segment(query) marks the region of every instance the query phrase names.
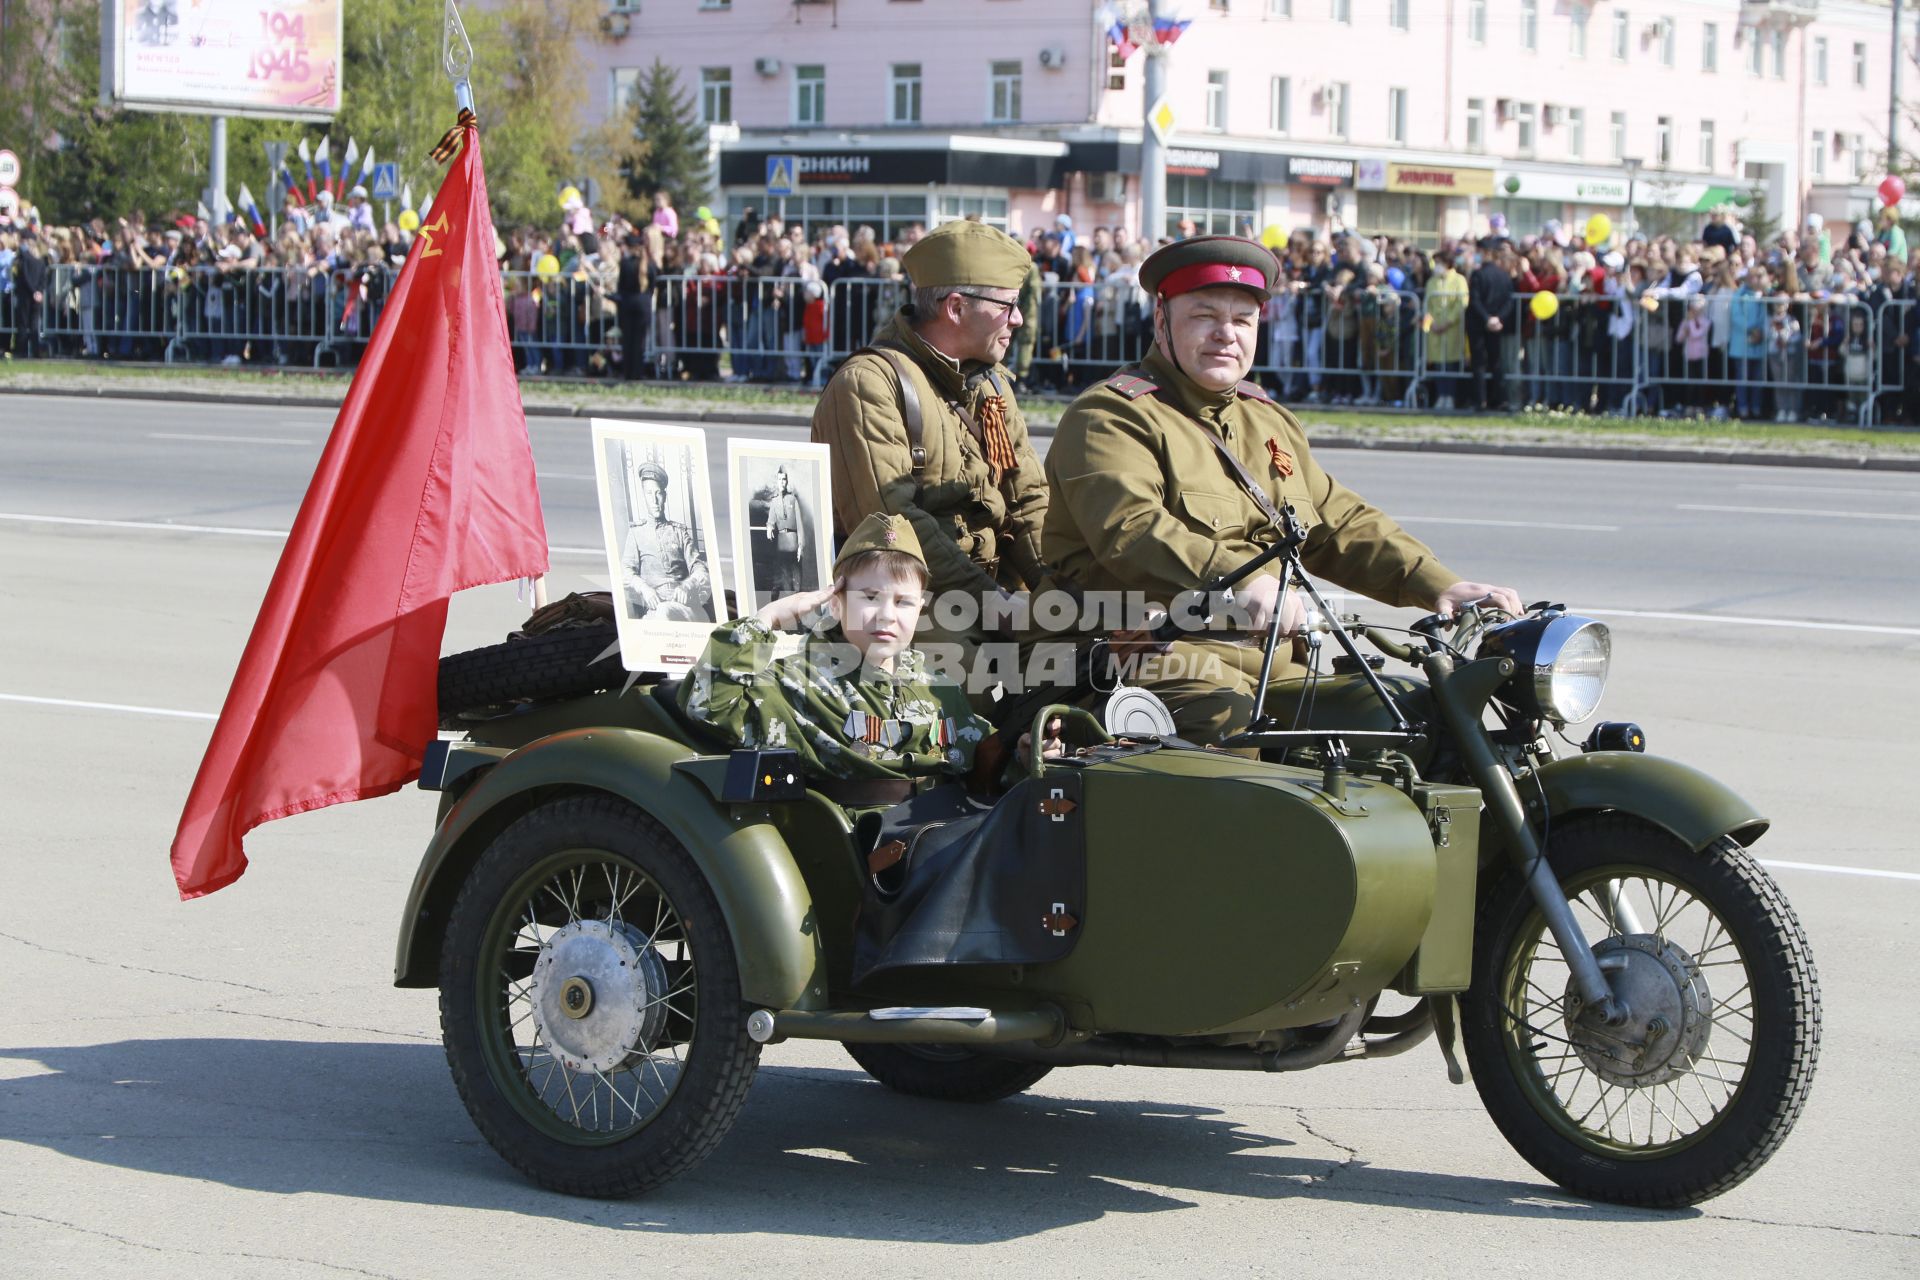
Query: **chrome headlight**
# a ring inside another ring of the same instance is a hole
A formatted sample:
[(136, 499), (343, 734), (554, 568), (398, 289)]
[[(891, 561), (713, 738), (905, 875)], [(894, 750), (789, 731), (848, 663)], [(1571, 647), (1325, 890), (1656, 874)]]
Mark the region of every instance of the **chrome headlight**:
[(1496, 695), (1501, 702), (1528, 716), (1566, 725), (1582, 722), (1594, 715), (1604, 691), (1611, 658), (1610, 631), (1603, 622), (1550, 610), (1486, 630), (1477, 651), (1479, 657), (1507, 657), (1515, 663), (1515, 672)]

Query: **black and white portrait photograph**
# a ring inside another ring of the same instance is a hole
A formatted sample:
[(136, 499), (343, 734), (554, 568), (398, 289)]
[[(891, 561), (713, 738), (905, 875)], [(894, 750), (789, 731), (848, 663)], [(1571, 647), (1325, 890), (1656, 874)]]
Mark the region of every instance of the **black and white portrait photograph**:
[(682, 671), (693, 665), (713, 625), (727, 617), (714, 505), (710, 490), (705, 434), (697, 428), (594, 420), (592, 424), (596, 475), (624, 666), (633, 671)]
[(728, 468), (734, 569), (741, 613), (749, 613), (785, 596), (819, 589), (829, 582), (832, 551), (829, 465), (827, 445), (734, 438), (728, 441)]

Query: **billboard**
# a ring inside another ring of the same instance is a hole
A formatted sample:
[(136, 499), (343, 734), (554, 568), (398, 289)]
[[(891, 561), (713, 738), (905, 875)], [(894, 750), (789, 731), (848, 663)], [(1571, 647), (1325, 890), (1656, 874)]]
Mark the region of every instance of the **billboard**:
[(102, 0), (102, 101), (141, 110), (302, 119), (328, 119), (339, 111), (343, 0)]

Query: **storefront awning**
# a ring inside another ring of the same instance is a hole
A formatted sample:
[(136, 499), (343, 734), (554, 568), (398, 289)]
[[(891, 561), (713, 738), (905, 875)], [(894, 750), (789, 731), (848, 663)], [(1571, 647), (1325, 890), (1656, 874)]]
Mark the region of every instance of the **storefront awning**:
[(1735, 196), (1740, 193), (1738, 189), (1731, 186), (1709, 186), (1689, 208), (1694, 212), (1706, 213), (1719, 206), (1733, 202)]

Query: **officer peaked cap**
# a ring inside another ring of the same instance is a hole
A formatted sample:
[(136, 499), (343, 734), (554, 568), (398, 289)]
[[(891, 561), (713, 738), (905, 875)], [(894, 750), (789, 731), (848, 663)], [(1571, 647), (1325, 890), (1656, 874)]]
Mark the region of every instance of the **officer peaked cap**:
[(907, 554), (924, 566), (926, 562), (921, 544), (910, 522), (902, 516), (876, 512), (866, 516), (848, 537), (836, 556), (833, 569), (837, 575), (850, 559), (865, 552), (892, 551)]
[(901, 267), (916, 288), (967, 286), (1017, 290), (1024, 285), (1032, 262), (1024, 247), (1005, 233), (987, 224), (957, 219), (940, 225), (912, 246), (901, 258)]
[(656, 462), (648, 461), (636, 468), (636, 475), (641, 482), (652, 481), (664, 490), (668, 487), (669, 481), (668, 473), (665, 468)]
[(1253, 240), (1237, 236), (1213, 235), (1182, 239), (1157, 250), (1140, 265), (1139, 276), (1142, 287), (1159, 298), (1168, 299), (1200, 289), (1221, 286), (1243, 288), (1264, 302), (1269, 298), (1278, 263), (1272, 251)]

